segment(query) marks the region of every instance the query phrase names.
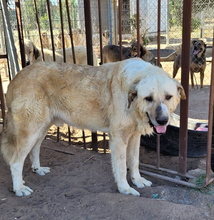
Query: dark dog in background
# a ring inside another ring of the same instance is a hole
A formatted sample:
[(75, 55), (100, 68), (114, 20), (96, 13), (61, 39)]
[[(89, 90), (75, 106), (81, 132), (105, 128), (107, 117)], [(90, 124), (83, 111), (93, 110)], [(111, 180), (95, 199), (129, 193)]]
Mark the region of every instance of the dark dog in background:
[[(107, 45), (103, 47), (103, 63), (114, 62), (120, 61), (121, 60), (120, 57), (120, 46), (114, 45)], [(123, 47), (122, 45), (122, 60), (128, 59), (132, 57), (131, 52), (131, 48), (129, 47)]]
[[(151, 52), (145, 48), (141, 43), (140, 45), (140, 55), (139, 57), (144, 60), (144, 61), (149, 62), (154, 65), (158, 65), (157, 64), (155, 57), (152, 52)], [(137, 57), (137, 46), (138, 44), (135, 40), (133, 43), (132, 41), (131, 48), (131, 53), (133, 57)]]
[[(192, 88), (194, 88), (194, 81), (193, 77), (195, 72), (200, 72), (200, 87), (203, 88), (203, 84), (204, 74), (206, 66), (206, 58), (205, 54), (206, 50), (206, 45), (203, 40), (193, 40), (192, 43), (191, 51), (190, 56), (190, 72)], [(173, 78), (175, 78), (176, 74), (177, 74), (178, 70), (181, 66), (181, 54), (180, 54), (175, 58), (173, 68)]]

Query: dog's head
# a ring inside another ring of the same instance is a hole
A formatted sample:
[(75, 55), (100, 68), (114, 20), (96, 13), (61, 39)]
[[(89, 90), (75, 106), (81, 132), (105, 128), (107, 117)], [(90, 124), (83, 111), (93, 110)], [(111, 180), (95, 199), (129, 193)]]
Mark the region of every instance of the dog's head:
[[(176, 108), (180, 100), (181, 99), (185, 99), (185, 93), (183, 88), (179, 82), (175, 80), (170, 78), (168, 74), (164, 72), (161, 68), (148, 64), (147, 68), (142, 69), (142, 73), (143, 77), (138, 79), (131, 85), (128, 96), (128, 108), (133, 108), (139, 120), (137, 121), (141, 121), (143, 127), (147, 126), (143, 133), (148, 134), (152, 133), (154, 129), (155, 133), (165, 133), (170, 120), (170, 115)], [(138, 66), (139, 72), (141, 68)]]
[(192, 52), (194, 56), (201, 57), (204, 53), (205, 55), (206, 49), (206, 45), (203, 40), (194, 40), (192, 41), (193, 49), (192, 47)]
[[(31, 40), (25, 39), (24, 42), (24, 47), (25, 57), (26, 65), (29, 65), (37, 61), (40, 61), (41, 59), (41, 54), (37, 47), (34, 44)], [(21, 53), (19, 45), (19, 41), (18, 43), (17, 41), (15, 45), (17, 49), (17, 54), (19, 63), (21, 63)]]
[[(131, 53), (133, 57), (137, 57), (137, 52), (138, 44), (135, 40), (135, 42), (132, 42), (131, 47)], [(140, 44), (140, 57), (142, 58), (146, 53), (146, 49)]]
[(104, 38), (109, 38), (110, 37), (110, 33), (109, 30), (104, 30), (102, 35), (103, 35)]

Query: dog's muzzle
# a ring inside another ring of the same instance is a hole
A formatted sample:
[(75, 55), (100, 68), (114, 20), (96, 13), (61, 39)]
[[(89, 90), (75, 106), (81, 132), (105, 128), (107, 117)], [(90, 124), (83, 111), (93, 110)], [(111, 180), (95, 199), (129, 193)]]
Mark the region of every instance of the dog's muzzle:
[(147, 111), (146, 114), (149, 120), (149, 124), (153, 129), (156, 134), (164, 134), (166, 131), (169, 119), (168, 117), (157, 117), (156, 120), (158, 124), (159, 125), (154, 125), (151, 120)]
[(194, 47), (193, 54), (196, 55), (202, 51), (202, 48)]

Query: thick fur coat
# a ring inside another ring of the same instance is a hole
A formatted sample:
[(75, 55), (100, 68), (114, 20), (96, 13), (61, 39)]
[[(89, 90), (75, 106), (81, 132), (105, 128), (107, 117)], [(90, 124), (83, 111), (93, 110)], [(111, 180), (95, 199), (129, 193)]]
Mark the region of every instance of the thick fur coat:
[(22, 173), (24, 161), (29, 153), (33, 171), (40, 175), (44, 175), (50, 171), (50, 168), (41, 166), (39, 156), (40, 146), (50, 126), (53, 124), (59, 125), (65, 123), (83, 129), (88, 129), (92, 131), (100, 131), (109, 133), (113, 172), (119, 192), (132, 195), (139, 196), (139, 192), (130, 186), (127, 181), (127, 168), (129, 168), (131, 179), (134, 185), (140, 188), (151, 185), (151, 182), (140, 176), (139, 169), (139, 154), (140, 138), (141, 134), (152, 134), (154, 130), (158, 133), (164, 133), (169, 122), (171, 113), (174, 111), (181, 98), (185, 98), (184, 90), (180, 84), (175, 80), (170, 78), (168, 74), (162, 69), (154, 66), (138, 58), (135, 58), (113, 63), (108, 63), (98, 67), (67, 64), (58, 64), (54, 62), (44, 62), (36, 63), (25, 68), (14, 77), (9, 86), (6, 98), (8, 110), (6, 122), (2, 136), (2, 141), (1, 146), (3, 155), (10, 167), (13, 183), (13, 190), (17, 196), (29, 195), (34, 191), (24, 184)]

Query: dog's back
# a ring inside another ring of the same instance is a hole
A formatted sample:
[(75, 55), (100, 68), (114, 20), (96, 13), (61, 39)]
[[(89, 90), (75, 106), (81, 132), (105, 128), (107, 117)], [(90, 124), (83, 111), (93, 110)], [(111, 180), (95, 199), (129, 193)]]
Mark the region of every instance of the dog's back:
[(128, 59), (131, 58), (131, 51), (130, 47), (122, 47), (122, 59), (120, 59), (120, 46), (114, 45), (107, 45), (103, 47), (103, 62), (105, 63), (112, 62), (116, 62), (122, 60)]

